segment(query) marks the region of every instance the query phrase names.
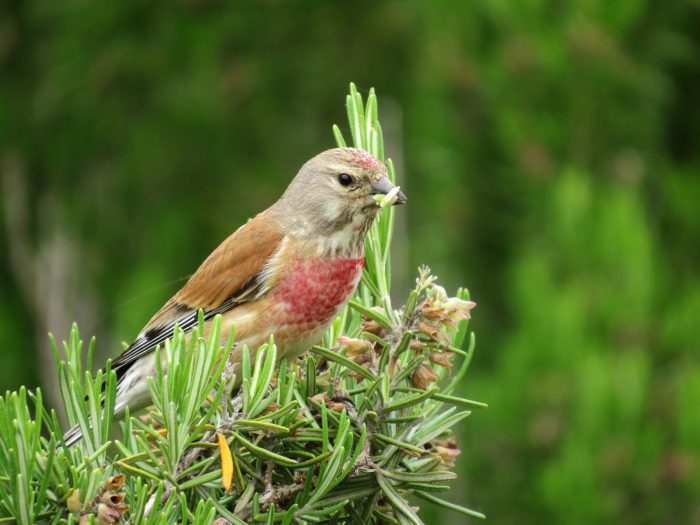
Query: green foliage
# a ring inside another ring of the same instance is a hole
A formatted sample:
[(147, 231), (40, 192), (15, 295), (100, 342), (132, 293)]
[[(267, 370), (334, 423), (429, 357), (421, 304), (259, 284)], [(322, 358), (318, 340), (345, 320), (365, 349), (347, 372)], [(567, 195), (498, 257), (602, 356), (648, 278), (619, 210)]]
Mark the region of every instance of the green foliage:
[[(590, 176), (579, 170), (569, 170), (553, 186), (546, 215), (558, 219), (530, 246), (526, 247), (511, 272), (512, 300), (520, 306), (512, 335), (507, 339), (505, 354), (497, 361), (494, 373), (514, 389), (502, 390), (482, 376), (476, 389), (503, 409), (499, 417), (486, 422), (475, 432), (488, 434), (512, 424), (524, 430), (518, 435), (506, 436), (486, 447), (487, 457), (506, 457), (514, 453), (537, 462), (526, 474), (514, 475), (510, 462), (472, 457), (469, 468), (491, 472), (492, 481), (504, 479), (513, 491), (526, 486), (521, 505), (529, 507), (528, 515), (547, 514), (556, 523), (606, 523), (610, 516), (623, 515), (638, 497), (646, 502), (648, 522), (679, 521), (689, 510), (685, 496), (697, 488), (698, 478), (690, 469), (700, 436), (683, 432), (698, 420), (687, 402), (698, 372), (694, 367), (673, 370), (669, 379), (660, 381), (658, 367), (665, 367), (664, 359), (647, 351), (650, 342), (668, 321), (676, 326), (677, 320), (661, 313), (654, 323), (649, 322), (657, 308), (654, 286), (659, 270), (653, 263), (654, 240), (650, 236), (639, 192), (625, 184), (610, 188), (606, 194), (595, 194)], [(665, 495), (652, 501), (659, 490)]]
[[(54, 346), (60, 389), (69, 424), (80, 425), (84, 438), (72, 448), (60, 444), (62, 432), (55, 413), (45, 411), (40, 391), (30, 397), (24, 388), (0, 398), (0, 523), (115, 523), (125, 520), (134, 525), (157, 523), (208, 524), (217, 519), (230, 523), (422, 523), (413, 496), (469, 516), (483, 518), (483, 514), (445, 501), (434, 494), (448, 491), (457, 448), (452, 431), (482, 403), (452, 395), (467, 371), (474, 348), (474, 336), (466, 326), (472, 304), (465, 289), (450, 299), (425, 268), (421, 270), (407, 305), (398, 312), (390, 306), (389, 252), (394, 209), (384, 210), (367, 239), (367, 268), (355, 298), (336, 320), (323, 343), (298, 360), (278, 363), (274, 339), (256, 350), (243, 347), (240, 379), (233, 377), (227, 365), (234, 337), (221, 344), (221, 316), (214, 318), (208, 338), (204, 336), (203, 320), (190, 336), (179, 331), (156, 352), (157, 374), (148, 380), (153, 406), (140, 419), (127, 413), (117, 433), (112, 432), (117, 377), (110, 367), (91, 375), (95, 339), (85, 352), (75, 325), (65, 346), (65, 362)], [(383, 158), (376, 97), (371, 91), (366, 107), (352, 84), (348, 107), (354, 144)], [(462, 361), (451, 376), (455, 359)], [(387, 161), (392, 179), (393, 165)]]

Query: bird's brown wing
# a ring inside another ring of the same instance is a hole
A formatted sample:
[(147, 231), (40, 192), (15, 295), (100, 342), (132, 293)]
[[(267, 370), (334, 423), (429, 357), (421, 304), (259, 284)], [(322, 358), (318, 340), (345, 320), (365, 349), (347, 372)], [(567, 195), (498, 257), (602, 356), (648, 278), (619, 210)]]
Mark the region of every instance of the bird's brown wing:
[(202, 309), (206, 320), (227, 311), (258, 296), (266, 287), (264, 271), (269, 260), (278, 250), (284, 235), (279, 223), (263, 212), (237, 230), (218, 246), (200, 266), (183, 287), (154, 315), (135, 340), (111, 365), (120, 377), (136, 361), (153, 350), (172, 336), (176, 325), (187, 332), (197, 324), (198, 309)]

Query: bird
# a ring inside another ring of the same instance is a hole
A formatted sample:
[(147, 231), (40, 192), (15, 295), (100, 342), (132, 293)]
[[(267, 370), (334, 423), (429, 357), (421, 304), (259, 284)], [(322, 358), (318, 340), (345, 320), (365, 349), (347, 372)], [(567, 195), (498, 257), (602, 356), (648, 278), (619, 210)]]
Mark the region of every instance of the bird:
[[(198, 325), (198, 312), (202, 309), (205, 322), (204, 334), (215, 316), (222, 315), (221, 341), (226, 341), (230, 330), (234, 329), (235, 343), (229, 362), (236, 366), (240, 361), (244, 344), (253, 352), (273, 335), (280, 357), (294, 358), (302, 354), (321, 339), (325, 331), (349, 300), (358, 284), (364, 265), (364, 239), (380, 208), (380, 196), (391, 197), (389, 204), (403, 204), (408, 199), (390, 180), (386, 166), (376, 157), (361, 149), (342, 147), (324, 151), (305, 162), (278, 201), (236, 230), (209, 255), (184, 285), (152, 317), (130, 345), (112, 363), (111, 367), (118, 379), (113, 416), (120, 417), (128, 406), (131, 411), (147, 406), (150, 399), (147, 378), (156, 374), (155, 349), (174, 336), (176, 325), (187, 334)], [(70, 447), (82, 438), (81, 427), (75, 426), (64, 435), (64, 444)]]

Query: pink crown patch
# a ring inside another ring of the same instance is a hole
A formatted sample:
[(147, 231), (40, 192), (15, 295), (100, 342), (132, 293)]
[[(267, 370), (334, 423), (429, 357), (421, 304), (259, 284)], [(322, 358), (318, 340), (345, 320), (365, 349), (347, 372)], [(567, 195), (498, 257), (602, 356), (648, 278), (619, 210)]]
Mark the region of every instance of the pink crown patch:
[(376, 158), (368, 153), (362, 150), (358, 150), (353, 159), (351, 163), (357, 167), (364, 169), (375, 169), (382, 168), (383, 164)]

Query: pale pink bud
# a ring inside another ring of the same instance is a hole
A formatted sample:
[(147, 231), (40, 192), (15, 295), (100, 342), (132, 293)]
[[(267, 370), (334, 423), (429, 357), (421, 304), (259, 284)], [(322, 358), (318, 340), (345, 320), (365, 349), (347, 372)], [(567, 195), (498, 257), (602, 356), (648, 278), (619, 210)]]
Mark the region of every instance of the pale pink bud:
[(444, 306), (451, 318), (455, 321), (466, 319), (470, 319), (470, 312), (476, 305), (476, 303), (472, 301), (466, 301), (455, 297), (451, 297), (445, 302)]
[(100, 503), (97, 509), (97, 513), (98, 523), (101, 525), (109, 525), (120, 522), (121, 517), (122, 513), (106, 504)]
[(345, 348), (346, 354), (349, 357), (353, 358), (364, 354), (368, 352), (371, 347), (369, 342), (364, 340), (344, 336), (340, 336), (336, 339), (338, 343)]
[(431, 450), (440, 457), (442, 466), (449, 469), (454, 466), (456, 458), (462, 451), (457, 446), (456, 441), (454, 437), (450, 437), (443, 440), (434, 440), (430, 442)]

